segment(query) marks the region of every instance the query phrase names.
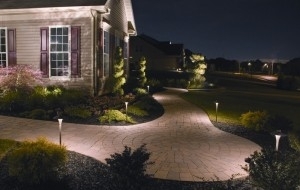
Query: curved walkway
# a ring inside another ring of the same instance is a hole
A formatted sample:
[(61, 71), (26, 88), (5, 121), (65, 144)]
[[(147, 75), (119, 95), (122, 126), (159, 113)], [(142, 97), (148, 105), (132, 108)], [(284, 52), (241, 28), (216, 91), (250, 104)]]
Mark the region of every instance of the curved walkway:
[[(168, 88), (169, 89), (153, 96), (165, 107), (165, 114), (161, 117), (153, 121), (145, 123), (127, 126), (96, 126), (77, 124), (63, 123), (62, 128), (62, 142), (69, 149), (95, 158), (103, 162), (113, 153), (123, 151), (125, 144), (134, 149), (146, 143), (146, 148), (152, 153), (150, 159), (156, 163), (147, 167), (147, 173), (152, 174), (155, 178), (185, 181), (197, 181), (226, 180), (237, 174), (241, 177), (247, 175), (240, 167), (245, 165), (244, 159), (249, 156), (256, 150), (261, 150), (258, 145), (248, 140), (222, 131), (214, 127), (203, 110), (184, 100), (177, 96), (185, 90)], [(27, 139), (34, 139), (40, 136), (44, 136), (57, 144), (59, 140), (58, 122), (42, 121), (2, 116), (0, 116), (0, 138), (5, 138), (14, 139), (20, 141)]]

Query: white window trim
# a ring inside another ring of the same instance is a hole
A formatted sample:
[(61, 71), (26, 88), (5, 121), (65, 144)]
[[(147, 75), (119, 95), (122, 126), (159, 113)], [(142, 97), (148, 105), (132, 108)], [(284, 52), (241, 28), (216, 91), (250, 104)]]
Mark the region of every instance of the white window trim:
[[(71, 26), (69, 25), (52, 25), (54, 26), (49, 26), (49, 44), (49, 77), (50, 80), (70, 80), (71, 78)], [(61, 28), (63, 27), (67, 27), (68, 29), (68, 76), (51, 76), (51, 29), (54, 28)]]
[(6, 27), (0, 27), (0, 29), (4, 29), (5, 31), (5, 35), (6, 39), (5, 39), (6, 53), (5, 51), (6, 55), (6, 68), (5, 66), (6, 70), (9, 66), (8, 59), (8, 28)]

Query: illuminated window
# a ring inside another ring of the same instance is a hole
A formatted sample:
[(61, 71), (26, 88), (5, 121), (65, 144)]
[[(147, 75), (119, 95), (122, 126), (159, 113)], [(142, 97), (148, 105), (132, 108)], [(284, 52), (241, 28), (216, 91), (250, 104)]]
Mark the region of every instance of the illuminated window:
[(64, 26), (60, 27), (50, 27), (50, 76), (53, 77), (60, 76), (64, 76), (69, 77), (70, 75), (70, 27), (68, 26)]
[(7, 66), (7, 61), (8, 63), (7, 57), (8, 59), (7, 52), (7, 29), (5, 28), (0, 28), (0, 68), (3, 68)]

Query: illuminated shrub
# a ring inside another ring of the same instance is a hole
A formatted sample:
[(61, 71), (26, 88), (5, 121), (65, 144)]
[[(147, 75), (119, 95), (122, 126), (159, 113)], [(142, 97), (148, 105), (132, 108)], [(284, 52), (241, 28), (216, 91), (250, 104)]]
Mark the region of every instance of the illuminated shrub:
[(134, 106), (138, 107), (143, 110), (148, 111), (156, 111), (159, 107), (160, 109), (160, 104), (151, 96), (144, 96), (140, 98), (139, 101), (134, 104)]
[(12, 91), (22, 91), (27, 93), (31, 91), (32, 89), (34, 84), (42, 83), (41, 82), (41, 80), (42, 76), (40, 71), (34, 69), (27, 65), (17, 65), (17, 66), (5, 68), (6, 69), (0, 69), (0, 87), (1, 91), (7, 92)]
[(281, 152), (269, 149), (264, 149), (260, 152), (255, 152), (248, 158), (246, 160), (250, 165), (243, 168), (248, 172), (250, 177), (250, 181), (255, 187), (259, 187), (266, 190), (273, 190), (292, 189), (296, 189), (300, 184), (300, 177), (299, 173), (300, 167), (299, 153), (292, 151)]
[(130, 106), (128, 106), (128, 113), (133, 114), (131, 115), (139, 116), (144, 117), (142, 116), (147, 116), (149, 115), (147, 111), (143, 110), (139, 107), (134, 105)]
[(150, 185), (148, 180), (150, 176), (145, 173), (147, 165), (152, 164), (148, 162), (150, 154), (145, 147), (145, 144), (133, 151), (130, 147), (125, 146), (125, 150), (121, 153), (117, 153), (113, 154), (110, 158), (105, 159), (107, 164), (112, 172), (112, 183), (113, 189), (124, 190), (135, 190), (142, 189)]
[(115, 95), (121, 95), (121, 97), (124, 93), (123, 86), (126, 82), (126, 79), (124, 73), (124, 60), (123, 56), (122, 49), (121, 47), (117, 47), (116, 50), (115, 54), (115, 58), (113, 68), (114, 68), (113, 72), (112, 89), (112, 93)]
[(289, 132), (288, 137), (290, 145), (293, 149), (299, 152), (300, 152), (300, 132)]
[(145, 84), (147, 81), (146, 72), (145, 74), (146, 66), (146, 59), (145, 57), (141, 57), (139, 61), (138, 79), (138, 83), (139, 87), (143, 88), (145, 85)]
[(13, 140), (5, 139), (0, 139), (0, 162), (1, 160), (11, 148), (17, 145), (17, 142)]
[(104, 114), (105, 115), (103, 115), (98, 118), (101, 124), (102, 123), (111, 123), (113, 121), (118, 122), (125, 121), (131, 123), (135, 123), (135, 122), (132, 118), (128, 116), (126, 118), (126, 114), (123, 114), (121, 111), (117, 110), (106, 110)]
[(161, 91), (163, 89), (163, 85), (160, 80), (152, 78), (153, 79), (148, 79), (146, 84), (149, 85), (150, 89), (150, 92), (153, 93), (159, 91)]
[(141, 96), (148, 95), (148, 91), (147, 93), (146, 89), (140, 88), (135, 88), (133, 91), (134, 94), (136, 94), (136, 96), (140, 97)]
[(0, 111), (5, 112), (12, 112), (17, 113), (21, 111), (24, 111), (25, 109), (26, 100), (24, 99), (28, 96), (22, 91), (7, 91), (7, 92), (0, 94)]
[(45, 120), (50, 118), (49, 116), (49, 112), (45, 111), (47, 110), (41, 109), (34, 109), (34, 110), (21, 113), (20, 116), (32, 119), (40, 119)]
[(72, 118), (86, 119), (90, 117), (91, 117), (92, 114), (90, 110), (85, 108), (79, 107), (71, 106), (69, 107), (68, 107), (64, 109), (64, 113), (68, 116)]
[(255, 112), (250, 111), (249, 112), (242, 114), (240, 118), (241, 120), (242, 125), (243, 125), (248, 128), (256, 131), (260, 131), (264, 130), (265, 125), (268, 119), (269, 115), (266, 111), (253, 111)]
[(14, 149), (8, 154), (9, 170), (9, 175), (17, 178), (21, 182), (31, 184), (38, 184), (49, 181), (57, 179), (58, 169), (65, 164), (67, 157), (67, 152), (65, 147), (54, 144), (50, 142), (44, 138), (39, 138), (35, 141), (26, 141), (20, 144), (20, 146)]

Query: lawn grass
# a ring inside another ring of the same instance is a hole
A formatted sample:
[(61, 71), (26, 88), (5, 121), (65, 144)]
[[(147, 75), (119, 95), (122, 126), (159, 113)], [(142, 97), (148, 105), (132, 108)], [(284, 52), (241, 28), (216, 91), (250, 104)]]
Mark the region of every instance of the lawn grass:
[(0, 139), (0, 160), (4, 157), (8, 150), (9, 150), (17, 144), (17, 142), (13, 140), (5, 139)]
[(262, 111), (264, 110), (273, 115), (277, 114), (278, 115), (284, 116), (293, 122), (293, 126), (296, 130), (300, 131), (300, 119), (299, 115), (300, 111), (300, 92), (292, 92), (279, 90), (274, 88), (258, 86), (257, 85), (247, 84), (239, 87), (237, 82), (233, 88), (233, 83), (227, 86), (224, 82), (225, 88), (222, 88), (210, 91), (193, 91), (182, 94), (181, 97), (190, 102), (200, 107), (206, 111), (212, 121), (215, 121), (216, 117), (216, 107), (215, 103), (216, 99), (219, 102), (218, 107), (218, 114), (217, 114), (219, 122), (225, 122), (240, 125), (240, 115), (249, 111)]

